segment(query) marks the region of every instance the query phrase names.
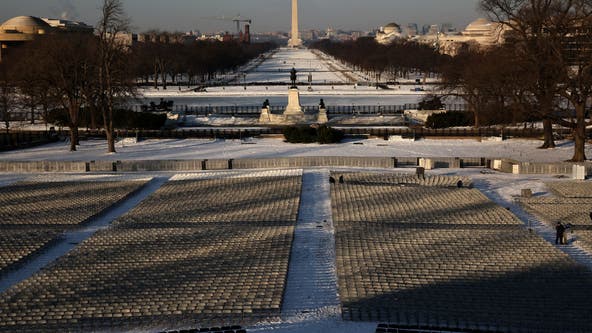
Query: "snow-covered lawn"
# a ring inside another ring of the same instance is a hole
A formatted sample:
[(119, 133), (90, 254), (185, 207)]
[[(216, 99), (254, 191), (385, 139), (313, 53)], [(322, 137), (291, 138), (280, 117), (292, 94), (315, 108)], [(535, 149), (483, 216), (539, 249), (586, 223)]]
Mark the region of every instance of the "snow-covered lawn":
[[(232, 158), (264, 158), (287, 157), (322, 156), (393, 157), (468, 157), (509, 158), (527, 162), (558, 162), (568, 160), (573, 155), (573, 143), (569, 141), (558, 141), (558, 148), (547, 150), (536, 149), (542, 144), (539, 140), (514, 139), (501, 142), (480, 142), (470, 139), (457, 139), (445, 140), (427, 139), (414, 142), (391, 142), (379, 139), (364, 139), (347, 141), (340, 144), (323, 145), (313, 144), (291, 144), (283, 142), (281, 138), (261, 138), (263, 139), (233, 140), (179, 139), (147, 140), (136, 143), (117, 143), (117, 154), (106, 153), (106, 142), (102, 140), (82, 141), (78, 151), (70, 153), (68, 144), (60, 142), (34, 148), (0, 153), (0, 160), (22, 161), (47, 160), (59, 161), (126, 160), (174, 160)], [(587, 146), (587, 156), (592, 156), (592, 147)]]
[[(357, 82), (365, 82), (364, 75), (345, 66), (326, 55), (317, 56), (313, 51), (306, 49), (281, 49), (255, 68), (251, 65), (247, 65), (231, 76), (237, 78), (233, 83), (240, 86), (216, 87), (208, 87), (206, 91), (196, 92), (185, 86), (180, 87), (170, 86), (167, 90), (150, 88), (141, 89), (140, 93), (146, 98), (203, 97), (235, 97), (262, 96), (268, 97), (281, 96), (287, 96), (287, 86), (257, 86), (249, 85), (255, 83), (261, 84), (266, 83), (274, 84), (281, 83), (290, 84), (290, 69), (295, 68), (298, 73), (299, 88), (302, 96), (371, 96), (379, 99), (383, 96), (406, 96), (415, 97), (415, 102), (430, 91), (412, 91), (413, 86), (402, 86), (394, 85), (390, 86), (391, 90), (384, 90), (368, 85), (358, 85), (353, 83), (351, 78), (355, 78)], [(311, 76), (312, 90), (308, 90), (309, 75)], [(414, 102), (391, 103), (392, 104), (416, 103)], [(239, 84), (248, 84), (246, 89)], [(245, 70), (245, 77), (240, 71)], [(426, 86), (426, 90), (432, 89)], [(228, 105), (233, 105), (229, 101)]]

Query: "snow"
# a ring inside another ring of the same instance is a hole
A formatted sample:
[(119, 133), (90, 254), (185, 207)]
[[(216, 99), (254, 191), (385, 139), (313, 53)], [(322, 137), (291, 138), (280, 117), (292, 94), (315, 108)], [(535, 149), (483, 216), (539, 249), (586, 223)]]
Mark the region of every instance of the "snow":
[[(305, 49), (290, 49), (284, 48), (275, 53), (269, 55), (267, 59), (258, 66), (248, 65), (244, 67), (246, 77), (241, 72), (233, 74), (236, 78), (233, 82), (234, 86), (207, 87), (205, 91), (196, 92), (190, 87), (182, 87), (170, 86), (167, 90), (150, 88), (144, 88), (139, 93), (150, 102), (160, 98), (174, 99), (176, 105), (232, 105), (236, 103), (242, 105), (258, 105), (262, 103), (262, 98), (287, 97), (287, 92), (290, 81), (290, 70), (294, 67), (297, 71), (300, 93), (304, 99), (303, 103), (308, 104), (306, 97), (315, 98), (317, 103), (319, 98), (326, 98), (332, 105), (348, 105), (352, 103), (334, 97), (365, 98), (371, 101), (357, 104), (375, 105), (379, 103), (397, 105), (415, 103), (431, 91), (412, 91), (413, 86), (390, 86), (391, 90), (384, 90), (371, 86), (363, 74), (356, 72), (332, 58), (317, 51)], [(245, 103), (248, 97), (258, 97), (258, 103)], [(312, 75), (312, 90), (308, 89), (309, 75)], [(176, 100), (179, 98), (190, 98), (190, 100)], [(365, 82), (364, 86), (353, 82)], [(265, 83), (271, 84), (265, 87)]]
[(194, 173), (176, 174), (169, 179), (172, 181), (180, 181), (195, 180), (212, 179), (229, 178), (227, 179), (242, 178), (273, 177), (285, 177), (302, 176), (302, 169), (287, 169), (283, 170), (279, 169), (280, 170), (264, 170), (242, 171), (210, 171), (202, 173)]
[[(0, 153), (0, 159), (10, 161), (31, 161), (40, 160), (63, 161), (91, 161), (142, 160), (161, 160), (174, 159), (178, 160), (201, 159), (230, 158), (234, 159), (247, 158), (298, 157), (309, 156), (405, 157), (469, 157), (508, 158), (526, 162), (558, 162), (567, 160), (573, 156), (573, 143), (569, 141), (557, 141), (558, 148), (546, 150), (536, 149), (542, 144), (539, 140), (515, 139), (498, 142), (493, 141), (481, 142), (471, 139), (452, 139), (448, 140), (426, 139), (413, 142), (396, 142), (379, 139), (357, 139), (338, 144), (323, 145), (315, 144), (289, 144), (278, 138), (252, 138), (247, 141), (241, 140), (176, 139), (148, 140), (117, 146), (117, 154), (107, 154), (105, 140), (96, 140), (82, 141), (78, 151), (70, 153), (68, 144), (63, 142), (54, 143), (34, 148)], [(587, 145), (586, 154), (592, 157), (592, 147)]]
[(283, 320), (290, 322), (304, 320), (308, 318), (321, 319), (338, 319), (341, 315), (339, 296), (337, 288), (335, 242), (331, 208), (329, 174), (328, 170), (308, 170), (303, 174), (302, 183), (302, 191), (297, 224), (295, 230), (287, 282), (282, 310)]
[(293, 49), (283, 48), (273, 55), (266, 61), (251, 72), (247, 73), (246, 83), (263, 82), (289, 82), (289, 71), (293, 68), (297, 69), (299, 77), (298, 81), (308, 82), (308, 74), (313, 73), (313, 83), (323, 83), (328, 82), (333, 83), (343, 83), (348, 82), (341, 72), (332, 71), (330, 63), (319, 58), (311, 50), (305, 49)]

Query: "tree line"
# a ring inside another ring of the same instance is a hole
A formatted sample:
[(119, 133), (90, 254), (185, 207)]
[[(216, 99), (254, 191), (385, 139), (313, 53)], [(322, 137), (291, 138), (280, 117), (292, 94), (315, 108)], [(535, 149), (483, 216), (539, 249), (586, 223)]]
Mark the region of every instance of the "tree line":
[(181, 84), (177, 81), (179, 76), (183, 75), (186, 85), (195, 85), (215, 79), (218, 75), (236, 71), (238, 67), (276, 47), (274, 43), (262, 43), (246, 44), (235, 41), (228, 42), (210, 41), (198, 41), (190, 44), (174, 43), (162, 43), (149, 41), (135, 44), (131, 50), (134, 55), (133, 70), (142, 85), (152, 85), (156, 88), (160, 86), (167, 90), (169, 80), (174, 84)]
[(410, 41), (401, 41), (386, 45), (377, 43), (374, 38), (364, 37), (354, 41), (340, 42), (325, 40), (314, 43), (311, 47), (330, 55), (339, 60), (348, 63), (354, 67), (354, 69), (371, 75), (379, 81), (396, 80), (397, 77), (407, 77), (411, 73), (422, 72), (426, 78), (430, 73), (436, 73), (441, 64), (446, 61), (449, 57), (438, 52), (431, 46)]
[(585, 147), (587, 136), (586, 128), (592, 124), (589, 119), (590, 103), (592, 99), (592, 0), (480, 0), (480, 7), (493, 20), (507, 29), (503, 44), (493, 47), (481, 48), (470, 45), (461, 48), (456, 56), (439, 55), (435, 47), (402, 41), (386, 46), (381, 45), (370, 39), (362, 39), (355, 42), (337, 43), (323, 41), (314, 46), (363, 71), (372, 72), (379, 78), (384, 72), (402, 77), (408, 71), (435, 72), (441, 77), (441, 95), (461, 98), (465, 101), (473, 117), (474, 126), (535, 121), (541, 121), (544, 131), (543, 149), (555, 147), (553, 124), (572, 129), (575, 146), (572, 161), (581, 162), (586, 160)]
[(157, 86), (160, 77), (161, 85), (166, 88), (168, 79), (174, 80), (180, 73), (189, 78), (189, 83), (195, 83), (197, 79), (210, 79), (221, 73), (231, 71), (273, 48), (274, 44), (244, 44), (236, 42), (196, 42), (189, 45), (150, 42), (131, 45), (123, 42), (120, 36), (129, 30), (130, 21), (123, 10), (122, 0), (102, 0), (101, 17), (94, 34), (70, 33), (54, 33), (41, 36), (11, 51), (0, 63), (0, 118), (4, 121), (7, 132), (10, 126), (10, 111), (17, 108), (30, 110), (32, 122), (37, 110), (41, 110), (44, 119), (48, 119), (51, 113), (59, 112), (53, 118), (65, 118), (70, 132), (70, 150), (74, 152), (79, 144), (79, 128), (82, 122), (90, 127), (103, 129), (107, 139), (107, 151), (115, 152), (114, 126), (121, 121), (114, 121), (122, 118), (117, 113), (122, 113), (128, 101), (138, 97), (138, 84), (152, 77)]

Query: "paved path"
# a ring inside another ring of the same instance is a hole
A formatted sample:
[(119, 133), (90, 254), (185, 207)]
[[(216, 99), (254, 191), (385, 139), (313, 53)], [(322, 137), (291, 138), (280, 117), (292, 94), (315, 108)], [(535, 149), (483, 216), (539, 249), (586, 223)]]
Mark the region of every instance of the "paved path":
[(284, 320), (311, 318), (340, 318), (341, 312), (337, 286), (337, 280), (335, 266), (335, 241), (331, 210), (329, 175), (329, 170), (311, 170), (303, 172), (303, 182), (298, 220), (295, 232), (282, 311), (282, 316)]
[(250, 70), (245, 78), (241, 77), (239, 82), (254, 83), (263, 83), (268, 82), (289, 84), (290, 80), (290, 72), (293, 67), (298, 71), (298, 82), (303, 83), (307, 83), (309, 74), (312, 75), (312, 84), (348, 83), (347, 77), (327, 60), (321, 59), (309, 49), (297, 49), (281, 48), (260, 64)]
[(17, 269), (8, 273), (0, 281), (0, 293), (4, 292), (12, 286), (27, 279), (59, 258), (65, 255), (79, 244), (90, 237), (96, 232), (103, 229), (108, 228), (113, 221), (133, 208), (163, 185), (168, 179), (168, 177), (161, 177), (153, 179), (138, 191), (122, 202), (111, 207), (80, 229), (68, 232), (62, 235), (60, 240), (55, 244)]

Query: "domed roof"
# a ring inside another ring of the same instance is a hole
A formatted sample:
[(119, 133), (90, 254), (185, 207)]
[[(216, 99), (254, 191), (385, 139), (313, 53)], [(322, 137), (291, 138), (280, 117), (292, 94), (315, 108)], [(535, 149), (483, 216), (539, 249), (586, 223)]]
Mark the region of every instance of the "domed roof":
[(19, 16), (10, 19), (3, 23), (0, 27), (8, 29), (13, 29), (23, 27), (46, 28), (50, 28), (50, 25), (41, 19), (36, 17), (30, 16)]
[(494, 29), (495, 28), (493, 23), (487, 19), (483, 18), (480, 18), (470, 23), (465, 29), (466, 32), (486, 31), (490, 31)]
[(396, 33), (400, 33), (401, 30), (399, 25), (395, 23), (388, 23), (383, 29), (384, 33), (389, 34)]

